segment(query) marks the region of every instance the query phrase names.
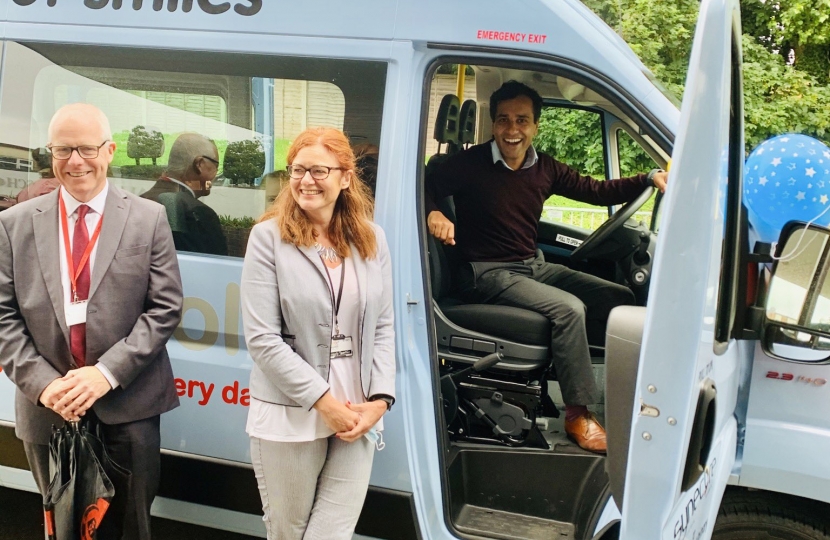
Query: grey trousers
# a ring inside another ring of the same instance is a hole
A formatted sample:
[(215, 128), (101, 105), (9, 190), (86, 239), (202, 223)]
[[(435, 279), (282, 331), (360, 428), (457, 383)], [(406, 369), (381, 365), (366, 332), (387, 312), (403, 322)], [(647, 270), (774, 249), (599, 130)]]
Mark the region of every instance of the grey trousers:
[(595, 343), (603, 343), (605, 328), (611, 309), (621, 305), (634, 305), (635, 299), (631, 289), (560, 265), (545, 262), (542, 252), (538, 251), (536, 257), (521, 262), (475, 262), (463, 265), (459, 277), (460, 292), (466, 301), (510, 306), (536, 311), (549, 319), (552, 326), (550, 348), (554, 365), (566, 405), (588, 405), (596, 402), (598, 392), (591, 364), (588, 337), (589, 330)]
[(251, 457), (262, 501), (268, 540), (351, 540), (367, 493), (375, 446), (364, 437), (353, 443), (348, 443), (334, 437), (319, 439), (309, 442), (275, 442), (251, 437)]

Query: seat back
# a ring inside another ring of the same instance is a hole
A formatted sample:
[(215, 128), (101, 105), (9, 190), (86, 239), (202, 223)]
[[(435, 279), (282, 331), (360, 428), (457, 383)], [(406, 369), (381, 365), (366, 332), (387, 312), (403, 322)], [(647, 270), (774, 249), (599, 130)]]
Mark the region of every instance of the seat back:
[[(433, 133), (435, 140), (439, 143), (438, 152), (429, 158), (425, 171), (427, 176), (432, 175), (443, 162), (451, 155), (457, 152), (461, 147), (459, 140), (459, 127), (460, 103), (458, 97), (452, 94), (448, 94), (443, 97), (437, 112), (435, 125)], [(446, 143), (443, 154), (441, 146)]]
[(460, 101), (458, 97), (453, 94), (447, 94), (442, 99), (437, 112), (433, 136), (439, 143), (439, 154), (441, 144), (448, 144), (445, 154), (451, 154), (458, 150), (459, 146), (459, 131)]
[(465, 148), (469, 145), (475, 143), (476, 137), (476, 127), (477, 103), (471, 99), (465, 101), (461, 106), (459, 114), (459, 145)]

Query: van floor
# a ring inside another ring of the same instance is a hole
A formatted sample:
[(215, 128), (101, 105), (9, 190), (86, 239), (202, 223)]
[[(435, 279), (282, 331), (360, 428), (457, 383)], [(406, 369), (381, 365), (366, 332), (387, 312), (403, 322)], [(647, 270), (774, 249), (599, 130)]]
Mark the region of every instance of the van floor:
[(521, 539), (526, 540), (556, 540), (565, 539), (574, 540), (575, 528), (573, 524), (470, 505), (464, 505), (455, 522), (456, 527), (461, 531), (494, 539), (505, 540)]

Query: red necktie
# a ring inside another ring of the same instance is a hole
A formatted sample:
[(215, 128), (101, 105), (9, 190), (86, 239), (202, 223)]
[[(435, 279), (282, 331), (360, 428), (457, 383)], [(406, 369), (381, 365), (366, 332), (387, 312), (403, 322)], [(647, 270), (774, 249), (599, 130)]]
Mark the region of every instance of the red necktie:
[[(72, 250), (73, 265), (76, 272), (82, 257), (89, 244), (89, 234), (85, 221), (85, 217), (90, 209), (87, 205), (81, 205), (78, 209), (74, 232)], [(80, 367), (85, 366), (86, 342), (86, 323), (70, 326), (70, 341), (71, 353), (76, 363)], [(86, 262), (76, 282), (77, 300), (88, 300), (90, 284), (90, 257)]]

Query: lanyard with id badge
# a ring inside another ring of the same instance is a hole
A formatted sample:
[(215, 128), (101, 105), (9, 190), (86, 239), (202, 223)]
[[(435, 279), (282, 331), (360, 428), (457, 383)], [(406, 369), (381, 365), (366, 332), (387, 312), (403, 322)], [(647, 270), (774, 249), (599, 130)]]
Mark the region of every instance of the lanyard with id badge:
[(335, 299), (333, 282), (328, 267), (324, 265), (329, 282), (335, 321), (334, 334), (331, 339), (330, 359), (341, 357), (352, 357), (354, 352), (353, 347), (352, 337), (343, 335), (340, 331), (338, 321), (338, 317), (345, 277), (346, 269), (346, 263), (345, 259), (341, 259), (341, 271), (339, 289)]
[(74, 267), (69, 238), (67, 213), (63, 197), (59, 197), (60, 213), (67, 266), (71, 287), (71, 299), (64, 304), (66, 323), (68, 327), (86, 323), (88, 298), (78, 299), (77, 281), (90, 256), (100, 234), (103, 219), (101, 215), (92, 236), (89, 241), (77, 268)]
[[(334, 312), (335, 323), (334, 334), (331, 339), (330, 359), (342, 357), (352, 357), (354, 352), (352, 341), (352, 337), (343, 335), (340, 331), (338, 320), (339, 311), (345, 278), (346, 268), (346, 261), (342, 258), (340, 280), (338, 292), (335, 299), (333, 282), (328, 268), (323, 261), (329, 283)], [(364, 436), (375, 445), (378, 452), (386, 446), (382, 439), (382, 432), (377, 431), (373, 426)]]

